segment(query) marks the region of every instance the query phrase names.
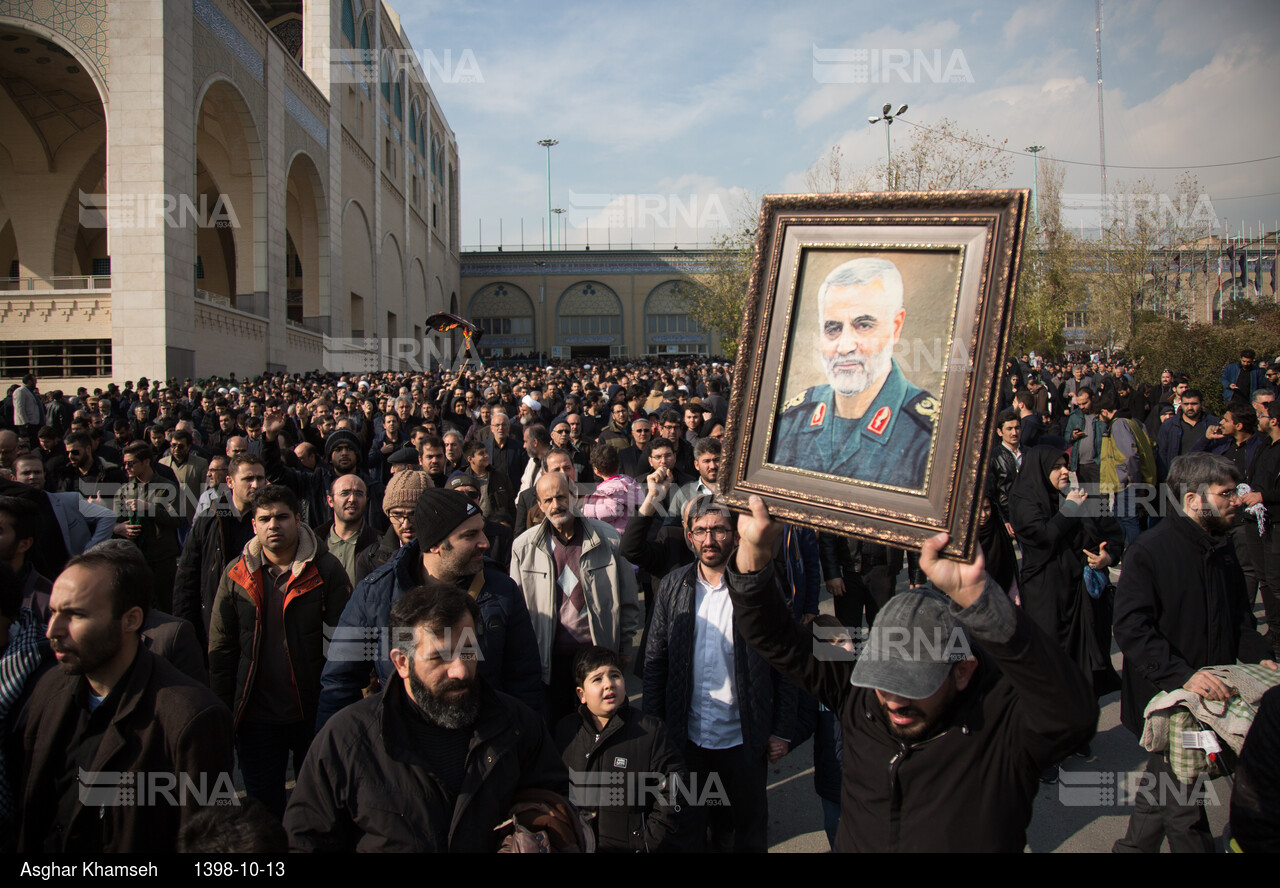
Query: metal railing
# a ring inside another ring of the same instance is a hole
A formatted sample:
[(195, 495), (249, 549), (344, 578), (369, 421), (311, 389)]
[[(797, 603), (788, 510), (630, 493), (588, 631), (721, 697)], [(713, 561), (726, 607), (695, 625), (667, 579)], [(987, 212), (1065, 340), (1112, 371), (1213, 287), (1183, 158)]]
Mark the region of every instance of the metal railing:
[(14, 277), (0, 278), (0, 291), (36, 291), (43, 292), (73, 290), (109, 290), (111, 286), (111, 275), (72, 275), (68, 276), (36, 277)]

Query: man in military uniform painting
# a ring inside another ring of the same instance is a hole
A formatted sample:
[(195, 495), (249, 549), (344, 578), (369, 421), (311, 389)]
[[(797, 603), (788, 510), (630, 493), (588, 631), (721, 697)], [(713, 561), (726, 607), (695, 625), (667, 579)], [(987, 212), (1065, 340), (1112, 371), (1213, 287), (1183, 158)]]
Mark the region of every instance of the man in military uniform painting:
[(819, 326), (817, 340), (828, 384), (815, 386), (784, 404), (774, 437), (772, 463), (868, 482), (918, 490), (923, 490), (938, 406), (937, 399), (906, 379), (891, 354), (901, 335), (905, 318), (902, 277), (893, 262), (876, 258), (859, 258), (840, 265), (827, 276), (818, 290)]

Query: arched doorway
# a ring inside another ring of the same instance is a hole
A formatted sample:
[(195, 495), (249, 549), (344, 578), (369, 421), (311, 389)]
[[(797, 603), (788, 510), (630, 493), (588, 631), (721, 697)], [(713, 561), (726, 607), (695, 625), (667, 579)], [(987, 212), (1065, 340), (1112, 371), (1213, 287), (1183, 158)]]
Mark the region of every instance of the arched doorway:
[(286, 225), (288, 320), (317, 329), (323, 329), (329, 316), (329, 238), (323, 186), (314, 162), (308, 155), (299, 152), (290, 163), (286, 186)]
[(196, 119), (196, 196), (197, 290), (200, 295), (227, 303), (232, 307), (266, 316), (266, 269), (256, 261), (256, 255), (266, 256), (265, 231), (265, 176), (258, 128), (239, 89), (223, 78), (210, 82), (202, 97)]
[(523, 289), (510, 282), (495, 282), (480, 289), (472, 297), (467, 314), (468, 319), (479, 325), (485, 334), (480, 343), (482, 357), (524, 357), (533, 354), (535, 343), (535, 310), (531, 298)]
[(574, 284), (564, 291), (558, 301), (556, 311), (556, 344), (553, 356), (570, 358), (620, 357), (625, 355), (621, 301), (613, 289), (599, 281), (582, 281)]

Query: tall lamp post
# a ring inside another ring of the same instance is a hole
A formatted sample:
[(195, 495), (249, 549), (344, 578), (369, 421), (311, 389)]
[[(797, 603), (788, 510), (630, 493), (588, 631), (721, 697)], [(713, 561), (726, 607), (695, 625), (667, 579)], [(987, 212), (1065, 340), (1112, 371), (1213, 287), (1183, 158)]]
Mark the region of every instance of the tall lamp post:
[(556, 207), (551, 210), (556, 218), (557, 234), (561, 249), (564, 249), (567, 232), (560, 229), (563, 223), (563, 215), (566, 211), (564, 208)]
[(891, 124), (908, 110), (908, 104), (902, 104), (896, 112), (891, 113), (892, 107), (891, 103), (884, 103), (881, 116), (867, 119), (873, 125), (882, 121), (886, 123), (886, 185), (888, 190), (893, 190), (893, 184), (888, 180), (892, 170), (891, 163)]
[(547, 242), (543, 247), (550, 247), (553, 241), (552, 217), (551, 208), (551, 173), (550, 148), (558, 144), (558, 139), (547, 138), (537, 141), (538, 145), (545, 147), (547, 155)]
[(1033, 226), (1038, 224), (1038, 153), (1046, 148), (1042, 145), (1033, 145), (1024, 149), (1033, 155), (1033, 177), (1032, 200), (1032, 218)]

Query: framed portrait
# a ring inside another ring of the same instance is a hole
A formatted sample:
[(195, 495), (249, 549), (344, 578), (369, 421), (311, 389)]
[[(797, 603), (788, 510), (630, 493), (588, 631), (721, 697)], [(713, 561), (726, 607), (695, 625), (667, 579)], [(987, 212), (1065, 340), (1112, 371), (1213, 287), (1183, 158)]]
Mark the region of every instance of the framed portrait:
[(775, 516), (792, 523), (917, 550), (923, 541), (943, 530), (952, 537), (943, 554), (967, 561), (975, 551), (987, 442), (991, 441), (1026, 221), (1028, 190), (766, 196), (763, 200), (731, 403), (720, 494), (731, 507), (746, 509), (749, 495), (760, 494)]

